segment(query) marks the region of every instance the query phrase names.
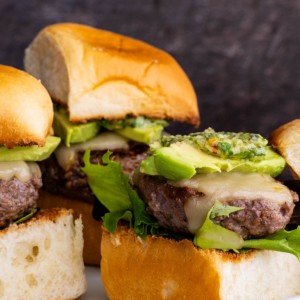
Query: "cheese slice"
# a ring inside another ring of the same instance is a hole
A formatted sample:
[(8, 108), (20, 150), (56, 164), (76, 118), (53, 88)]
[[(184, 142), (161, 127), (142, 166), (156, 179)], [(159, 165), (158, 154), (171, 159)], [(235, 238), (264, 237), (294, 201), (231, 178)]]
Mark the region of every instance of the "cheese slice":
[(6, 162), (0, 162), (0, 179), (3, 180), (8, 181), (15, 177), (21, 181), (26, 182), (31, 179), (32, 175), (35, 174), (39, 176), (41, 176), (41, 172), (39, 167), (37, 163), (33, 162), (15, 161), (10, 161)]
[(210, 208), (214, 205), (215, 201), (223, 202), (240, 199), (247, 201), (252, 201), (260, 199), (268, 199), (269, 201), (273, 201), (279, 205), (285, 202), (293, 203), (293, 198), (289, 189), (278, 181), (266, 174), (253, 173), (226, 172), (222, 173), (199, 174), (190, 179), (178, 181), (169, 181), (168, 183), (175, 186), (192, 188), (201, 194), (190, 198), (184, 205), (185, 212), (188, 220), (188, 227), (191, 233), (195, 233), (202, 225)]
[(84, 151), (88, 149), (101, 151), (102, 150), (129, 149), (128, 139), (125, 138), (115, 133), (111, 132), (104, 132), (91, 139), (86, 142), (72, 145), (73, 146), (67, 147), (62, 144), (55, 150), (55, 155), (57, 159), (58, 163), (64, 170), (68, 170), (71, 165), (72, 165), (76, 155), (77, 151)]

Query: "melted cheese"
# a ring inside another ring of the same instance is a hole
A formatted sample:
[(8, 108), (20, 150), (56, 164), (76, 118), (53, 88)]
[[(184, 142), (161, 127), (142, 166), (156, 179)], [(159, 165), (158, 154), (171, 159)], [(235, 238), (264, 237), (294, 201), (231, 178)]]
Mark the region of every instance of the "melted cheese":
[(61, 144), (56, 150), (55, 153), (58, 163), (64, 170), (68, 170), (68, 169), (72, 164), (78, 151), (84, 151), (88, 149), (102, 151), (100, 150), (130, 149), (126, 138), (112, 132), (104, 132), (91, 139), (86, 142), (73, 145), (71, 147), (67, 147)]
[(169, 184), (182, 187), (188, 187), (194, 189), (203, 194), (202, 196), (195, 196), (186, 201), (184, 208), (188, 221), (188, 226), (191, 233), (195, 233), (199, 227), (201, 227), (210, 208), (214, 205), (215, 201), (225, 202), (238, 199), (242, 199), (246, 201), (251, 201), (261, 199), (267, 199), (281, 205), (284, 202), (293, 202), (292, 194), (290, 192), (288, 188), (268, 175), (264, 174), (252, 173), (225, 172), (221, 173), (199, 174), (188, 180), (183, 180), (176, 182), (169, 182)]
[(31, 178), (33, 174), (35, 174), (39, 176), (41, 176), (41, 172), (39, 166), (35, 162), (13, 161), (10, 161), (6, 162), (0, 162), (0, 179), (6, 181), (10, 180), (14, 177), (15, 177), (21, 181), (26, 182)]

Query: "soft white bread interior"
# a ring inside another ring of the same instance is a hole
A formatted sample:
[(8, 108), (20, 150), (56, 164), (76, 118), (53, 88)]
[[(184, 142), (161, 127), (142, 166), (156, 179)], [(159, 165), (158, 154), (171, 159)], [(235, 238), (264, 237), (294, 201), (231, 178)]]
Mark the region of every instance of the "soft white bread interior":
[(295, 177), (300, 180), (300, 119), (296, 119), (281, 126), (274, 131), (272, 133), (269, 139), (270, 142), (278, 151), (285, 159)]
[(83, 121), (102, 118), (109, 119), (122, 119), (128, 115), (162, 119), (170, 119), (185, 122), (189, 122), (195, 125), (199, 125), (199, 114), (195, 92), (189, 79), (175, 59), (165, 52), (141, 41), (110, 32), (78, 24), (62, 23), (49, 26), (41, 30), (26, 50), (24, 60), (25, 70), (42, 81), (53, 99), (68, 107), (71, 121)]
[(61, 195), (49, 193), (41, 189), (39, 192), (38, 207), (43, 208), (49, 208), (62, 207), (72, 209), (74, 213), (74, 217), (81, 216), (83, 225), (83, 231), (84, 243), (83, 252), (84, 264), (91, 265), (100, 266), (100, 259), (99, 244), (100, 246), (102, 227), (101, 229), (102, 222), (95, 220), (92, 215), (93, 206), (91, 203), (83, 202), (82, 200), (72, 199), (66, 197)]
[(73, 220), (72, 211), (64, 209), (41, 210), (33, 219), (19, 225), (12, 225), (6, 229), (0, 231), (0, 299), (10, 300), (13, 299), (52, 299), (76, 299), (86, 291), (86, 282), (82, 257), (83, 238), (82, 237), (82, 224), (81, 219)]
[(33, 144), (44, 145), (46, 137), (49, 133), (52, 125), (53, 117), (53, 105), (50, 97), (48, 93), (41, 83), (37, 79), (21, 70), (8, 66), (0, 65), (0, 145), (4, 145), (8, 147), (12, 147), (18, 145), (26, 145)]
[(182, 299), (229, 300), (236, 299), (251, 300), (255, 299), (266, 300), (282, 300), (300, 293), (300, 263), (293, 255), (274, 251), (256, 250), (240, 254), (223, 252), (216, 250), (202, 250), (195, 247), (191, 241), (187, 240), (177, 241), (161, 237), (148, 236), (146, 240), (137, 237), (132, 230), (120, 226), (115, 234), (110, 234), (103, 228), (101, 247), (101, 274), (106, 292), (110, 300), (119, 299)]

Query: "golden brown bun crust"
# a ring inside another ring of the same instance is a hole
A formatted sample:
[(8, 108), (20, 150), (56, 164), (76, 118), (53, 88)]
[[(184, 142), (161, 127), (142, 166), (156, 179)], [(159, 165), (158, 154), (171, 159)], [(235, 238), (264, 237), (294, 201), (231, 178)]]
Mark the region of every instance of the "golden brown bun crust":
[(122, 119), (128, 115), (162, 119), (168, 119), (191, 123), (199, 126), (199, 114), (195, 92), (189, 79), (177, 62), (167, 53), (141, 41), (110, 32), (78, 24), (62, 23), (49, 26), (43, 29), (28, 47), (25, 54), (25, 69), (34, 76), (40, 79), (49, 92), (52, 98), (68, 107), (71, 121), (83, 121), (102, 118), (109, 119)]
[(92, 211), (93, 207), (92, 204), (83, 202), (83, 201), (72, 199), (67, 198), (63, 196), (51, 194), (43, 190), (40, 190), (38, 202), (38, 206), (42, 208), (49, 208), (62, 207), (74, 210), (74, 217), (82, 216), (83, 228), (84, 246), (83, 251), (83, 255), (85, 264), (99, 266), (100, 262), (100, 254), (98, 250), (101, 240), (101, 222), (95, 220), (92, 216)]
[(54, 208), (52, 209), (43, 209), (37, 212), (33, 217), (29, 219), (29, 221), (21, 223), (17, 225), (15, 225), (15, 224), (0, 230), (0, 238), (8, 233), (6, 232), (15, 231), (16, 229), (20, 230), (24, 230), (28, 227), (32, 226), (32, 223), (38, 224), (47, 223), (50, 221), (53, 222), (62, 217), (65, 217), (74, 213), (70, 209), (58, 208)]
[(244, 253), (238, 254), (213, 250), (202, 250), (195, 247), (191, 241), (187, 240), (177, 241), (161, 237), (148, 236), (146, 240), (139, 239), (134, 232), (125, 226), (119, 226), (115, 234), (110, 234), (103, 228), (101, 246), (101, 276), (108, 296), (110, 300), (119, 299), (203, 299), (207, 300), (256, 299), (283, 299), (300, 293), (300, 263), (294, 255), (272, 251), (255, 250)]
[(272, 133), (269, 139), (270, 142), (278, 151), (285, 159), (291, 170), (296, 178), (300, 180), (300, 119), (296, 119), (281, 126), (274, 131)]
[(24, 145), (37, 144), (41, 146), (45, 144), (45, 138), (49, 133), (52, 125), (53, 117), (53, 108), (51, 99), (48, 93), (41, 83), (37, 79), (22, 71), (8, 66), (0, 65), (0, 145), (4, 145), (8, 147), (12, 147), (18, 145)]

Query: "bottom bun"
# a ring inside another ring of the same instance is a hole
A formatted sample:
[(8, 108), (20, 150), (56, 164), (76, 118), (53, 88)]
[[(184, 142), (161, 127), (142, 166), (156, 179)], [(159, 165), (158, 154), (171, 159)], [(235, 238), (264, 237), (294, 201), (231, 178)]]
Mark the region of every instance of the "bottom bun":
[(224, 299), (228, 300), (237, 299), (264, 299), (268, 300), (275, 299), (283, 299), (300, 294), (300, 263), (293, 255), (279, 252), (262, 250), (254, 250), (240, 254), (215, 250), (202, 250), (194, 246), (192, 242), (188, 240), (177, 241), (161, 237), (149, 236), (144, 241), (131, 230), (124, 226), (120, 226), (113, 235), (103, 229), (101, 248), (101, 272), (103, 283), (109, 299), (206, 299)]
[(39, 192), (38, 206), (41, 208), (49, 208), (62, 207), (74, 210), (74, 216), (77, 217), (81, 214), (83, 225), (83, 233), (84, 241), (83, 256), (85, 264), (99, 266), (100, 262), (100, 258), (99, 247), (101, 240), (101, 228), (102, 222), (95, 220), (92, 216), (93, 205), (90, 203), (84, 202), (80, 200), (72, 199), (59, 195), (49, 193), (43, 190)]
[(52, 209), (39, 211), (35, 216), (28, 221), (19, 225), (14, 224), (7, 228), (0, 231), (0, 299), (76, 299), (86, 291), (86, 283), (82, 253), (83, 243), (81, 219), (73, 220), (72, 211), (64, 209)]

